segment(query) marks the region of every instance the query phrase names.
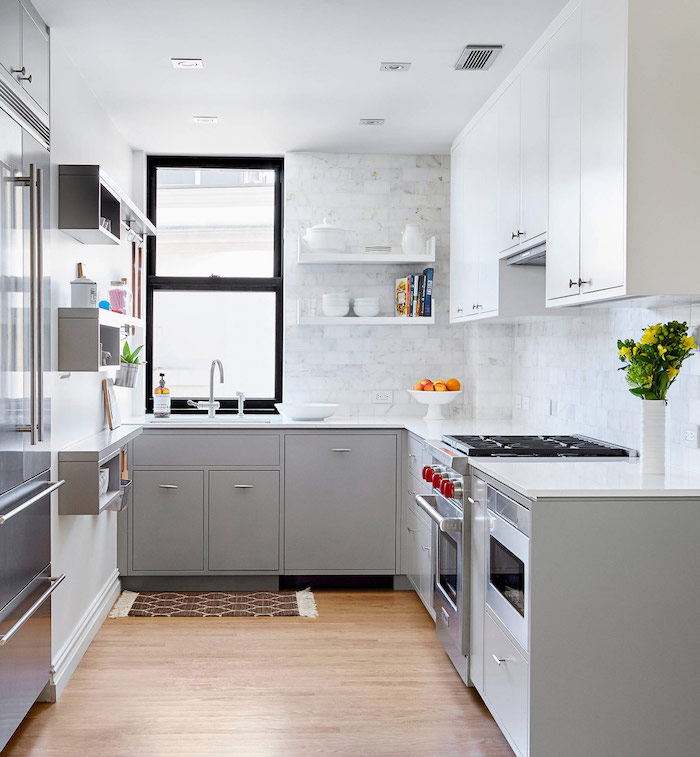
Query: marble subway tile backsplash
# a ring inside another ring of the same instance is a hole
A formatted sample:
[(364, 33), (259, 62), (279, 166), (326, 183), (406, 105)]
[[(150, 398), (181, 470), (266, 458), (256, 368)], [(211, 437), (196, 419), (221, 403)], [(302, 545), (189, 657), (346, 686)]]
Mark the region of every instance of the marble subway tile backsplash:
[[(339, 415), (423, 415), (426, 407), (418, 405), (405, 391), (423, 377), (463, 379), (466, 359), (463, 327), (449, 325), (447, 308), (449, 272), (449, 156), (332, 154), (328, 153), (290, 153), (285, 156), (285, 368), (284, 401), (340, 402)], [(314, 298), (320, 313), (321, 297), (325, 292), (347, 292), (352, 296), (378, 296), (382, 315), (392, 315), (395, 278), (422, 271), (423, 264), (398, 266), (370, 265), (297, 265), (297, 238), (325, 218), (352, 231), (347, 234), (349, 251), (361, 252), (367, 244), (401, 246), (401, 234), (407, 222), (418, 222), (424, 237), (437, 236), (437, 259), (433, 266), (435, 270), (434, 297), (437, 304), (435, 325), (415, 326), (297, 326), (296, 321), (297, 299)], [(466, 398), (451, 405), (449, 413), (471, 414), (474, 399), (466, 392)], [(392, 390), (393, 404), (372, 404), (372, 393), (377, 390)]]

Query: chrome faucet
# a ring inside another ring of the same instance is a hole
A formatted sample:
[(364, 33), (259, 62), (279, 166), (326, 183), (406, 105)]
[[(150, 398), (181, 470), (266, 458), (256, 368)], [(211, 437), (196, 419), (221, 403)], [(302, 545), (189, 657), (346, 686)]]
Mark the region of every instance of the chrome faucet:
[(210, 392), (208, 401), (198, 401), (188, 400), (188, 405), (201, 409), (207, 409), (209, 418), (216, 418), (216, 412), (220, 407), (220, 403), (214, 399), (214, 380), (215, 370), (218, 365), (220, 377), (220, 383), (224, 383), (224, 371), (223, 366), (220, 360), (216, 359), (212, 361), (210, 369)]

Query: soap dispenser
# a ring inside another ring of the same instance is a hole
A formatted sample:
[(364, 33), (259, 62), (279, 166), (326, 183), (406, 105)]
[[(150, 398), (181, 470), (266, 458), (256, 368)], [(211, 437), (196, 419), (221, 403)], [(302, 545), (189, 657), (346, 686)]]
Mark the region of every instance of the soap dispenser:
[(164, 378), (165, 374), (160, 372), (160, 377), (159, 384), (154, 391), (153, 403), (154, 409), (154, 418), (169, 418), (171, 413), (171, 403), (170, 390), (166, 387)]

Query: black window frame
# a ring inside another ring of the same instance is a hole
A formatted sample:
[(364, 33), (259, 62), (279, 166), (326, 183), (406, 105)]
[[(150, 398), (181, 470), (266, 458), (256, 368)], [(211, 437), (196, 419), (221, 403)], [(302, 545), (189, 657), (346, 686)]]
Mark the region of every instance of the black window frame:
[[(271, 399), (245, 399), (245, 411), (260, 413), (277, 413), (274, 404), (282, 401), (283, 361), (283, 203), (284, 159), (280, 157), (232, 157), (149, 155), (147, 159), (147, 215), (157, 228), (157, 169), (162, 168), (206, 169), (229, 168), (275, 171), (274, 197), (273, 276), (268, 278), (211, 276), (203, 277), (158, 276), (156, 272), (157, 250), (157, 239), (149, 235), (147, 243), (146, 312), (146, 408), (148, 413), (153, 413), (153, 347), (153, 292), (158, 291), (263, 291), (275, 293), (276, 311), (275, 356), (275, 396)], [(185, 399), (172, 398), (171, 411), (180, 414), (201, 414), (202, 411), (187, 405), (187, 399), (202, 400), (209, 397), (194, 397)], [(235, 413), (238, 408), (238, 399), (220, 399), (221, 404), (220, 413)], [(212, 359), (220, 357), (225, 364), (224, 356), (213, 354)], [(209, 366), (202, 366), (203, 371), (208, 371)]]

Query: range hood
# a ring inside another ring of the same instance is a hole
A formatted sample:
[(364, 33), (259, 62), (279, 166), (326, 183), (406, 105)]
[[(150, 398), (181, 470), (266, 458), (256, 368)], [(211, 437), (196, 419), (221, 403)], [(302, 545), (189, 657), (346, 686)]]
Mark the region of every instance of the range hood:
[(545, 266), (546, 262), (546, 243), (544, 241), (526, 250), (519, 250), (504, 259), (507, 265), (530, 265)]

